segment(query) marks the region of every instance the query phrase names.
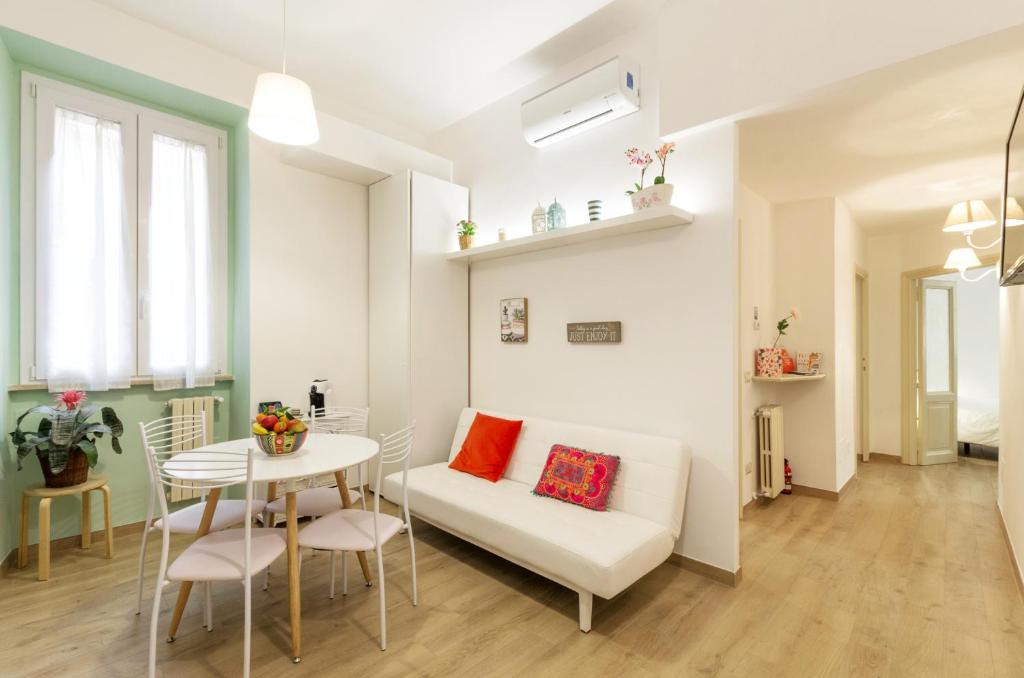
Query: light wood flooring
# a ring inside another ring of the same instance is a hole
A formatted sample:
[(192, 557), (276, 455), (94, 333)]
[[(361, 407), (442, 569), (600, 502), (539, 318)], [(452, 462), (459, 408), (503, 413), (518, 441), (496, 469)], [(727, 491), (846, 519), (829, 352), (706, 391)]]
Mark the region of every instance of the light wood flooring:
[[(996, 466), (978, 461), (923, 469), (876, 461), (860, 465), (859, 480), (840, 503), (797, 495), (748, 509), (742, 528), (744, 578), (735, 590), (666, 563), (613, 601), (595, 600), (593, 632), (585, 635), (576, 630), (576, 594), (430, 527), (416, 523), (421, 605), (411, 607), (406, 540), (394, 539), (384, 555), (388, 573), (389, 647), (385, 653), (377, 647), (377, 595), (357, 582), (358, 568), (350, 567), (350, 595), (327, 600), (327, 556), (307, 557), (303, 569), (303, 662), (293, 666), (288, 656), (287, 599), (283, 560), (274, 565), (270, 592), (254, 591), (253, 676), (297, 676), (893, 676), (1024, 676), (1024, 606), (1015, 583), (994, 504)], [(104, 560), (101, 542), (87, 552), (76, 549), (54, 551), (50, 582), (35, 582), (35, 562), (0, 581), (0, 676), (144, 676), (149, 616), (134, 616), (134, 582), (138, 537), (120, 537), (114, 562)], [(215, 628), (211, 634), (201, 628), (200, 595), (193, 595), (177, 641), (158, 645), (159, 669), (163, 676), (238, 676), (241, 668), (241, 587), (222, 583), (215, 593)], [(164, 597), (163, 633), (176, 588)], [(155, 557), (147, 573), (155, 577)]]

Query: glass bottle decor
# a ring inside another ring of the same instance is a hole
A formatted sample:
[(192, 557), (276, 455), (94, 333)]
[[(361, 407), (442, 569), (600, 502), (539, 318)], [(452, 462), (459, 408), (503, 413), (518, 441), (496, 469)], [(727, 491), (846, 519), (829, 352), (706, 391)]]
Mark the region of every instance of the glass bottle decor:
[(552, 230), (562, 229), (566, 227), (566, 213), (564, 208), (557, 200), (557, 195), (554, 201), (549, 207), (547, 213), (547, 226), (549, 231)]
[(539, 201), (537, 207), (532, 214), (532, 232), (535, 234), (546, 232), (547, 228), (546, 213)]

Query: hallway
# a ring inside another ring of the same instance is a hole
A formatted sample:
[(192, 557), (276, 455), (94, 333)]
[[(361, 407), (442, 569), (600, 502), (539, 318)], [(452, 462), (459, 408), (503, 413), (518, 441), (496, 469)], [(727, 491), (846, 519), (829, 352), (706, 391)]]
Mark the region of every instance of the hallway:
[(1024, 612), (995, 504), (997, 468), (994, 463), (971, 461), (928, 467), (910, 467), (874, 454), (872, 462), (859, 464), (859, 478), (840, 504), (809, 497), (782, 497), (772, 505), (748, 509), (742, 532), (745, 606), (757, 607), (763, 615), (752, 634), (739, 641), (743, 648), (738, 654), (759, 657), (749, 669), (774, 673), (787, 667), (790, 676), (1020, 676), (1024, 666)]

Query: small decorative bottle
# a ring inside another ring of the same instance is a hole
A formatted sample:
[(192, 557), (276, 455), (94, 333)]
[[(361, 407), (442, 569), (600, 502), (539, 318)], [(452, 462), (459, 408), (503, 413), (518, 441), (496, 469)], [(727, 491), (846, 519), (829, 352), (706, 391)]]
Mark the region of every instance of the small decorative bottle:
[(564, 208), (557, 200), (557, 195), (554, 201), (549, 207), (547, 213), (547, 222), (548, 230), (554, 230), (561, 229), (566, 227), (566, 213)]
[(538, 201), (538, 205), (532, 214), (532, 232), (535, 234), (546, 232), (547, 228), (546, 216), (546, 212)]

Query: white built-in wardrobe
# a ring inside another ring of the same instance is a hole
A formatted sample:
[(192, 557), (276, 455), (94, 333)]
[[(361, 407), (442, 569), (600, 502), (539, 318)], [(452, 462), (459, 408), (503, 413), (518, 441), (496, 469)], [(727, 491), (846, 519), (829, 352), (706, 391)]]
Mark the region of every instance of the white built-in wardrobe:
[(459, 413), (468, 404), (468, 273), (466, 265), (448, 261), (445, 254), (457, 248), (456, 222), (468, 218), (469, 196), (467, 188), (409, 170), (369, 186), (369, 433), (375, 438), (394, 431), (415, 420), (417, 426), (411, 466), (419, 466), (446, 460)]

